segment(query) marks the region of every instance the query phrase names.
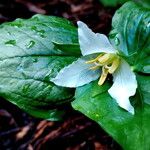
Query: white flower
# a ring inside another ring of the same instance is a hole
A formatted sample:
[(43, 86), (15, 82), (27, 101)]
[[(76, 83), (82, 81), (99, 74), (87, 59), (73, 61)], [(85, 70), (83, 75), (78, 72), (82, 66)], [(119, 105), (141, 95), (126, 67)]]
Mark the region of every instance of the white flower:
[(87, 26), (87, 25), (80, 21), (78, 23), (78, 32), (80, 48), (83, 56), (76, 61), (61, 70), (56, 77), (51, 80), (53, 82), (57, 85), (65, 87), (78, 87), (86, 84), (92, 81), (96, 80), (100, 77), (99, 83), (97, 84), (102, 85), (106, 79), (106, 78), (109, 73), (113, 75), (113, 82), (114, 82), (112, 86), (108, 91), (111, 97), (115, 99), (119, 106), (131, 113), (134, 114), (134, 109), (132, 105), (130, 104), (129, 97), (135, 95), (136, 90), (137, 86), (136, 75), (132, 72), (130, 67), (128, 63), (117, 55), (117, 52), (113, 47), (106, 36), (102, 34), (92, 32)]

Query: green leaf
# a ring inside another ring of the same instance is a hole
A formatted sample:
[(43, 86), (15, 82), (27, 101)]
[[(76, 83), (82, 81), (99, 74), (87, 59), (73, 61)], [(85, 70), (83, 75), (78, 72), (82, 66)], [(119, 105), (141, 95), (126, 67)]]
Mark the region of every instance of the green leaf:
[(150, 88), (150, 78), (148, 77), (138, 75), (137, 79), (139, 85), (138, 90), (136, 95), (131, 99), (133, 104), (135, 107), (135, 115), (132, 115), (118, 106), (115, 100), (111, 98), (107, 91), (110, 87), (112, 85), (107, 82), (102, 86), (98, 86), (97, 81), (93, 82), (92, 83), (79, 88), (77, 88), (76, 93), (75, 99), (72, 103), (73, 108), (81, 112), (90, 118), (95, 121), (106, 131), (125, 149), (128, 150), (149, 150), (150, 148), (150, 130), (149, 126), (150, 122), (150, 105), (146, 104), (144, 101), (149, 101), (150, 93), (149, 86)]
[(150, 1), (148, 0), (137, 0), (139, 1), (135, 1), (144, 7), (150, 9)]
[[(64, 19), (59, 18), (40, 15), (36, 15), (29, 20), (17, 19), (16, 21), (0, 25), (0, 85), (0, 95), (11, 102), (17, 105), (31, 114), (35, 116), (41, 117), (54, 120), (54, 114), (58, 114), (55, 107), (71, 100), (74, 94), (74, 90), (56, 86), (49, 80), (55, 77), (59, 71), (67, 65), (73, 62), (76, 58), (76, 54), (80, 53), (80, 49), (76, 49), (75, 53), (71, 48), (65, 52), (60, 49), (56, 48), (52, 41), (56, 41), (63, 44), (78, 44), (77, 32), (76, 28), (68, 21)], [(70, 49), (71, 53), (68, 53)], [(55, 111), (51, 111), (51, 109)], [(58, 118), (56, 115), (56, 119)]]
[(149, 91), (150, 83), (150, 75), (145, 73), (150, 73), (150, 43), (150, 25), (149, 27), (150, 19), (150, 11), (147, 9), (133, 2), (129, 2), (125, 4), (118, 10), (113, 18), (113, 29), (110, 34), (110, 38), (112, 43), (116, 48), (119, 52), (119, 54), (127, 60), (136, 72), (136, 77), (138, 84), (138, 88), (135, 96), (130, 98), (130, 100), (135, 109), (135, 115), (131, 114), (119, 107), (115, 100), (108, 94), (108, 90), (112, 84), (110, 81), (106, 82), (103, 86), (98, 86), (97, 81), (91, 83), (82, 87), (77, 88), (75, 96), (75, 100), (72, 103), (73, 108), (81, 112), (90, 118), (95, 121), (115, 139), (124, 149), (129, 150), (150, 150), (150, 140), (149, 138), (150, 134), (150, 130), (149, 126), (150, 122), (150, 89)]
[(150, 1), (148, 0), (99, 0), (104, 6), (109, 7), (115, 7), (119, 5), (124, 4), (124, 3), (129, 1), (133, 1), (142, 6), (148, 9), (150, 9)]
[(138, 86), (138, 87), (140, 90), (140, 95), (142, 95), (142, 98), (144, 102), (150, 105), (150, 87), (149, 89), (150, 85), (150, 76), (142, 76), (137, 74), (137, 78), (139, 83)]
[(116, 6), (124, 3), (130, 0), (100, 0), (101, 3), (105, 6), (115, 7)]
[(22, 105), (22, 109), (31, 115), (35, 117), (36, 117), (52, 121), (58, 121), (62, 120), (62, 119), (65, 114), (66, 113), (64, 109), (57, 109), (59, 108), (55, 109), (50, 108), (48, 109), (49, 108), (44, 108), (35, 106), (34, 108), (34, 106), (30, 106), (29, 104), (29, 106), (25, 105), (24, 108)]
[(55, 41), (53, 41), (53, 43), (57, 49), (61, 50), (63, 52), (67, 53), (69, 55), (70, 54), (71, 56), (73, 52), (74, 54), (75, 55), (80, 56), (81, 55), (81, 51), (79, 51), (80, 47), (78, 43), (70, 44), (59, 43)]
[(116, 48), (125, 58), (133, 67), (134, 70), (145, 73), (150, 73), (150, 43), (150, 11), (147, 9), (133, 2), (128, 2), (122, 6), (115, 14), (113, 18), (112, 25), (113, 29), (110, 34), (110, 38), (112, 43)]

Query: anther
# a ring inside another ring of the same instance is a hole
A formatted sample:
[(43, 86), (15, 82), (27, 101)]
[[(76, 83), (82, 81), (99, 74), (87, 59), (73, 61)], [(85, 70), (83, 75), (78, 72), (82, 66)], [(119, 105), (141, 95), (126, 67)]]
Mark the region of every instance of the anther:
[(98, 61), (98, 62), (102, 64), (107, 62), (110, 58), (110, 54), (105, 54), (99, 58)]
[(107, 77), (108, 73), (108, 69), (106, 69), (103, 65), (102, 70), (102, 74), (98, 82), (98, 85), (103, 85), (103, 84), (105, 81)]
[(95, 70), (99, 68), (99, 66), (93, 66), (89, 68), (91, 70)]
[(99, 58), (103, 56), (103, 54), (100, 54), (99, 56), (94, 59), (84, 62), (87, 64), (91, 64), (97, 61), (98, 61)]
[(115, 59), (110, 67), (109, 66), (108, 72), (111, 74), (113, 74), (116, 70), (118, 67), (120, 63), (120, 59), (118, 58), (116, 59)]

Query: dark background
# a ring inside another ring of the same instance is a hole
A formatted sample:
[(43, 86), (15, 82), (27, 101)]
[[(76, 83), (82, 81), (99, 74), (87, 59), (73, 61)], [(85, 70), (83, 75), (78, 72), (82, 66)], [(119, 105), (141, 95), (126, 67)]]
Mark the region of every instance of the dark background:
[[(63, 121), (57, 122), (51, 122), (43, 120), (38, 119), (31, 116), (22, 111), (17, 107), (12, 104), (1, 98), (0, 101), (0, 150), (65, 150), (121, 150), (120, 146), (106, 133), (101, 129), (99, 125), (87, 118), (83, 115), (79, 113), (72, 110), (71, 106), (67, 106), (67, 109), (69, 109), (69, 113), (63, 119)], [(75, 25), (78, 20), (82, 20), (92, 28), (95, 32), (99, 32), (103, 33), (108, 34), (111, 28), (111, 23), (112, 17), (114, 13), (117, 8), (111, 8), (105, 7), (97, 0), (0, 0), (0, 23), (16, 20), (14, 19), (19, 18), (29, 18), (33, 15), (39, 13), (41, 14), (58, 16), (66, 18), (73, 22)]]

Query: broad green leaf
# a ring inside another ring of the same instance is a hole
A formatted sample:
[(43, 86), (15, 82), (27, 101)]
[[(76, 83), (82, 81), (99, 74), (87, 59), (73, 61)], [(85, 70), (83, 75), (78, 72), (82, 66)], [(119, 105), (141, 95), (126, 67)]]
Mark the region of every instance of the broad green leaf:
[(122, 109), (118, 106), (115, 100), (111, 98), (107, 91), (110, 87), (112, 85), (107, 82), (106, 84), (102, 86), (98, 86), (97, 81), (93, 82), (92, 83), (79, 88), (77, 88), (75, 97), (76, 99), (72, 103), (73, 108), (81, 112), (90, 118), (95, 121), (106, 131), (126, 150), (149, 150), (150, 148), (150, 126), (149, 128), (150, 122), (150, 105), (149, 105), (142, 101), (149, 101), (150, 95), (150, 89), (149, 91), (150, 83), (150, 78), (148, 77), (138, 75), (137, 78), (139, 86), (138, 89), (137, 93), (131, 100), (133, 104), (135, 107), (135, 115), (133, 115)]
[(139, 71), (145, 73), (150, 73), (150, 43), (150, 11), (147, 9), (133, 2), (128, 2), (122, 6), (116, 13), (113, 18), (112, 25), (113, 29), (110, 34), (110, 38), (112, 43), (117, 50), (126, 57), (126, 60), (132, 65), (134, 70)]
[(0, 25), (0, 85), (0, 95), (11, 102), (17, 105), (21, 108), (27, 111), (35, 116), (41, 117), (49, 119), (52, 117), (53, 121), (54, 115), (51, 113), (55, 114), (56, 110), (52, 111), (49, 109), (54, 109), (58, 105), (71, 100), (73, 96), (74, 91), (70, 89), (59, 87), (50, 82), (50, 79), (55, 77), (59, 71), (67, 65), (73, 62), (76, 58), (76, 54), (81, 52), (78, 48), (74, 53), (71, 48), (72, 55), (69, 53), (55, 47), (52, 41), (56, 41), (60, 43), (71, 44), (78, 43), (77, 34), (77, 30), (71, 23), (64, 19), (59, 18), (40, 15), (37, 15), (28, 20), (18, 19), (13, 22), (7, 23)]
[(137, 0), (139, 1), (134, 0), (144, 7), (148, 9), (150, 9), (150, 1), (148, 0)]
[(95, 121), (115, 139), (124, 149), (129, 150), (150, 150), (150, 140), (149, 138), (150, 134), (150, 130), (149, 126), (150, 122), (150, 89), (149, 91), (150, 83), (150, 77), (149, 75), (150, 71), (149, 67), (150, 63), (150, 28), (149, 24), (150, 22), (150, 14), (149, 10), (143, 7), (132, 2), (129, 2), (125, 4), (118, 10), (113, 19), (113, 29), (111, 32), (110, 37), (113, 44), (120, 53), (132, 66), (135, 72), (137, 70), (136, 77), (138, 84), (138, 88), (135, 96), (130, 98), (131, 102), (135, 109), (135, 115), (131, 114), (119, 107), (115, 100), (108, 94), (108, 90), (113, 84), (107, 81), (103, 86), (98, 86), (97, 81), (76, 89), (75, 99), (72, 103), (73, 108), (80, 111), (90, 118)]
[(115, 6), (123, 4), (128, 1), (133, 1), (142, 6), (148, 9), (150, 9), (150, 1), (148, 0), (99, 0), (104, 6), (111, 7), (117, 7)]
[(66, 112), (64, 109), (60, 109), (56, 108), (58, 109), (54, 108), (56, 109), (48, 108), (42, 108), (42, 106), (38, 107), (37, 106), (33, 107), (35, 106), (32, 106), (28, 105), (30, 106), (25, 105), (24, 109), (22, 106), (22, 109), (31, 115), (35, 117), (36, 117), (52, 121), (58, 121), (62, 120), (63, 116), (67, 113)]
[(137, 74), (137, 77), (139, 84), (138, 86), (140, 90), (140, 93), (142, 96), (144, 103), (146, 103), (150, 105), (150, 76), (142, 76)]
[(122, 4), (130, 0), (98, 0), (105, 6), (107, 6), (114, 7), (118, 5)]
[(81, 54), (81, 52), (77, 50), (81, 49), (80, 48), (79, 44), (77, 43), (71, 44), (67, 44), (63, 43), (65, 44), (54, 42), (52, 43), (56, 46), (54, 47), (68, 54), (69, 55), (70, 54), (71, 56), (73, 52), (74, 55), (80, 56)]

